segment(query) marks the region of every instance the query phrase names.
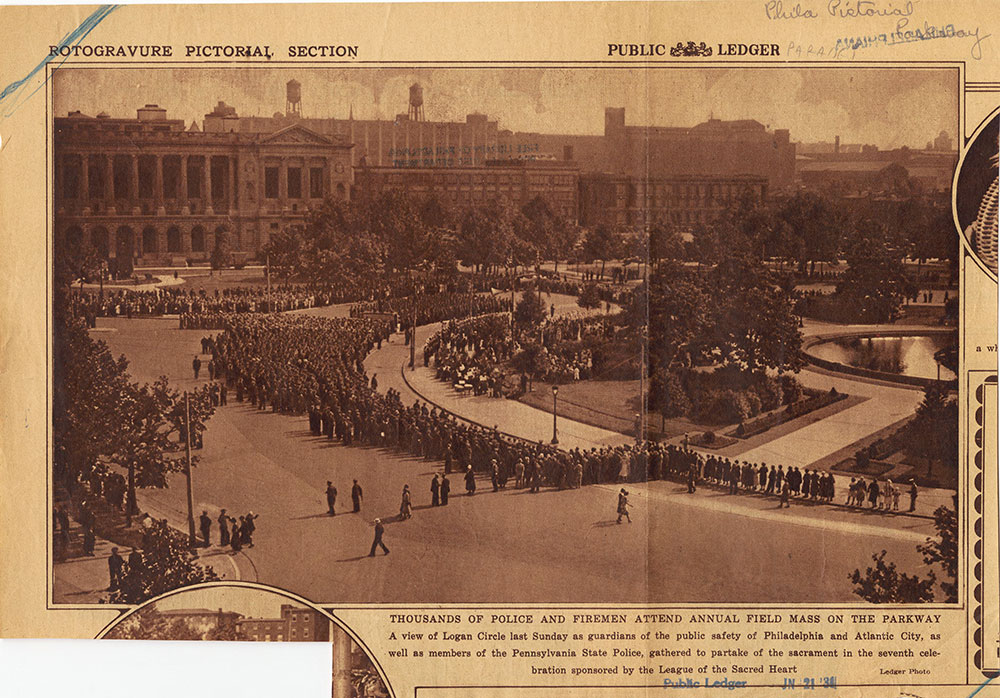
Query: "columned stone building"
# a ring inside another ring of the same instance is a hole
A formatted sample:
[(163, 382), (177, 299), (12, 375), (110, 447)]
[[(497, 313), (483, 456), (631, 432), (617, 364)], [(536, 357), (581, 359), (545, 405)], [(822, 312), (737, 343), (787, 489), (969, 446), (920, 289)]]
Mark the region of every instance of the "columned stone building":
[(113, 119), (102, 113), (94, 118), (75, 112), (54, 122), (54, 183), (55, 233), (70, 242), (88, 240), (103, 258), (130, 257), (145, 264), (207, 259), (224, 236), (237, 258), (255, 256), (273, 232), (301, 220), (327, 196), (349, 198), (353, 180), (350, 142), (343, 138), (319, 134), (297, 123), (268, 133), (203, 132), (194, 124), (187, 130), (181, 120), (167, 119), (166, 110), (149, 104), (138, 110), (136, 119)]

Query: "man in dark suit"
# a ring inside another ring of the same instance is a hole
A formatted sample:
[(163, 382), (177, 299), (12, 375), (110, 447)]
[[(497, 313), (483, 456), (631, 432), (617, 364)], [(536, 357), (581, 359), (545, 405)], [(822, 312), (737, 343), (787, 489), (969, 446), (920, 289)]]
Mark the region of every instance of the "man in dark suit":
[(435, 473), (431, 483), (430, 490), (432, 495), (431, 506), (434, 507), (439, 506), (440, 502), (439, 491), (440, 493), (440, 484), (438, 474)]
[(337, 489), (333, 486), (331, 481), (327, 481), (326, 494), (326, 498), (328, 505), (328, 514), (332, 516), (335, 515), (335, 505), (337, 494)]
[(207, 511), (203, 511), (199, 519), (201, 532), (205, 547), (210, 546), (210, 532), (212, 521), (210, 517), (208, 516)]
[(383, 542), (384, 527), (380, 519), (375, 519), (374, 539), (371, 548), (369, 556), (374, 557), (377, 545), (381, 547), (385, 555), (388, 555), (390, 551)]
[(117, 547), (113, 547), (110, 555), (108, 559), (109, 575), (109, 591), (117, 590), (119, 587), (125, 561), (119, 554)]
[(475, 475), (470, 464), (466, 469), (465, 478), (465, 482), (467, 495), (474, 495), (476, 490)]
[(229, 518), (227, 514), (226, 509), (222, 509), (218, 518), (218, 522), (220, 533), (220, 546), (225, 546), (229, 545), (230, 541), (229, 529), (228, 528)]
[(445, 507), (448, 503), (448, 501), (450, 490), (450, 482), (446, 474), (442, 479), (440, 487), (440, 491), (441, 505)]
[(356, 478), (353, 482), (352, 491), (353, 512), (358, 514), (361, 510), (361, 504), (363, 496), (363, 491)]
[(133, 549), (128, 558), (128, 570), (130, 575), (138, 575), (143, 571), (144, 565), (143, 557), (141, 551), (137, 549)]

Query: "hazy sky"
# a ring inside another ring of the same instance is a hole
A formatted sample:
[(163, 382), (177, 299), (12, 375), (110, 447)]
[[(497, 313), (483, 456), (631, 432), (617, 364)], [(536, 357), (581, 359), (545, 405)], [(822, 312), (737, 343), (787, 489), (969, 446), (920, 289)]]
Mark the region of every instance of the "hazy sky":
[(76, 109), (92, 116), (104, 110), (114, 117), (134, 117), (136, 108), (151, 102), (166, 108), (169, 117), (200, 121), (220, 99), (235, 107), (239, 115), (270, 115), (285, 108), (285, 83), (295, 77), (302, 85), (302, 112), (307, 117), (347, 117), (351, 104), (356, 118), (391, 118), (406, 111), (409, 85), (416, 81), (423, 85), (426, 120), (463, 120), (468, 113), (481, 112), (498, 121), (501, 129), (555, 133), (602, 134), (605, 106), (624, 106), (628, 125), (691, 126), (712, 116), (722, 119), (755, 119), (772, 128), (787, 128), (796, 142), (832, 141), (839, 134), (843, 143), (873, 143), (885, 149), (904, 145), (921, 148), (944, 130), (957, 140), (957, 78), (955, 70), (849, 68), (756, 68), (614, 69), (440, 69), (309, 69), (305, 68), (61, 69), (54, 74), (53, 100), (57, 116)]

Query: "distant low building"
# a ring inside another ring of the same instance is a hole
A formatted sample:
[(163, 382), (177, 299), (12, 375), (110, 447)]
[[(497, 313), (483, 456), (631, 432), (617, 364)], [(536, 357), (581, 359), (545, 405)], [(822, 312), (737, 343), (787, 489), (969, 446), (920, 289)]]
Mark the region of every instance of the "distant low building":
[(362, 164), (355, 172), (356, 191), (354, 196), (359, 200), (377, 196), (384, 191), (397, 190), (418, 198), (436, 197), (445, 205), (461, 210), (483, 204), (492, 199), (506, 198), (519, 208), (538, 196), (547, 201), (553, 212), (568, 221), (576, 222), (578, 214), (578, 192), (579, 170), (576, 163), (559, 160), (510, 160), (489, 160), (481, 167), (424, 168), (416, 167), (370, 167)]
[(237, 621), (237, 630), (248, 639), (257, 641), (330, 642), (330, 622), (328, 618), (316, 610), (282, 604), (279, 618), (243, 618)]
[(613, 174), (587, 174), (580, 177), (580, 223), (588, 228), (599, 225), (616, 226), (641, 226), (659, 222), (683, 229), (713, 222), (732, 206), (739, 197), (748, 191), (758, 202), (768, 197), (768, 179), (758, 175), (710, 176), (681, 176), (647, 179)]

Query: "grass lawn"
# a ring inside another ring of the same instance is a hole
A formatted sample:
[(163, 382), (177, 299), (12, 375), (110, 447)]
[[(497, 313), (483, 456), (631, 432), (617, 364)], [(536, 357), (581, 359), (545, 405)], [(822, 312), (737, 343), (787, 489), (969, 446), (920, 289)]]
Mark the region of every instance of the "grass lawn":
[[(557, 412), (559, 416), (624, 434), (634, 434), (635, 424), (635, 415), (639, 408), (639, 381), (599, 381), (591, 380), (559, 385)], [(551, 412), (553, 400), (550, 383), (535, 381), (532, 391), (520, 396), (519, 401)]]
[[(557, 412), (559, 416), (624, 434), (635, 436), (635, 416), (639, 409), (639, 380), (590, 380), (559, 385)], [(696, 434), (708, 431), (715, 431), (718, 439), (722, 439), (722, 431), (735, 425), (720, 425), (700, 424), (685, 418), (677, 418), (662, 420), (658, 414), (652, 413), (647, 416), (648, 437), (666, 440), (688, 433), (694, 438)], [(552, 412), (552, 383), (535, 381), (533, 391), (519, 397), (520, 401), (538, 408)]]

